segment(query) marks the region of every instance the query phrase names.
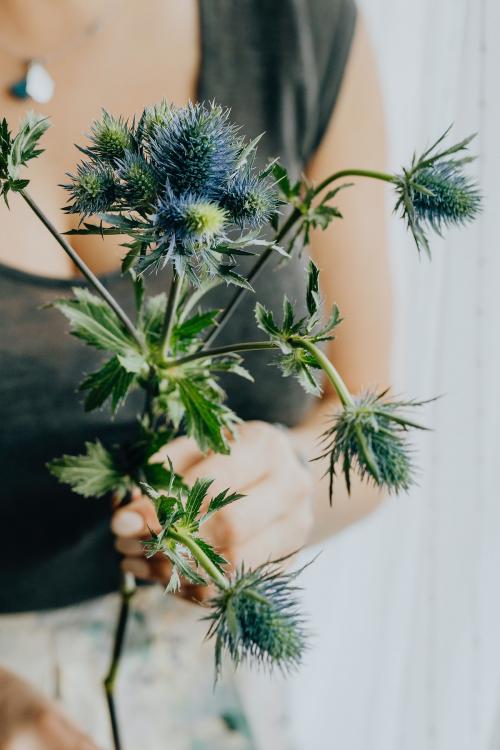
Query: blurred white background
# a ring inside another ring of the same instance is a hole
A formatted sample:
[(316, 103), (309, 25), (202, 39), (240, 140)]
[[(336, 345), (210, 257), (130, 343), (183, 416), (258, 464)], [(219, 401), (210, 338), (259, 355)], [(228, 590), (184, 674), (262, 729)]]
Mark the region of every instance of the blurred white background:
[(422, 469), (420, 487), (408, 496), (390, 499), (376, 515), (332, 541), (306, 576), (305, 606), (310, 613), (317, 638), (304, 670), (289, 686), (291, 733), (299, 750), (500, 750), (500, 496), (496, 475), (500, 437), (500, 406), (497, 392), (500, 381), (500, 102), (498, 79), (500, 68), (500, 2), (490, 0), (361, 0), (377, 48), (385, 96), (393, 168), (405, 163), (415, 147), (426, 146), (454, 121), (453, 139), (479, 131), (473, 149), (480, 157), (474, 168), (486, 199), (482, 219), (471, 228), (448, 233), (445, 241), (433, 241), (433, 261), (419, 260), (400, 222), (390, 220), (397, 303), (397, 337), (394, 367), (398, 391), (423, 398), (442, 393), (443, 398), (430, 406), (425, 416), (436, 432), (420, 436), (417, 459)]

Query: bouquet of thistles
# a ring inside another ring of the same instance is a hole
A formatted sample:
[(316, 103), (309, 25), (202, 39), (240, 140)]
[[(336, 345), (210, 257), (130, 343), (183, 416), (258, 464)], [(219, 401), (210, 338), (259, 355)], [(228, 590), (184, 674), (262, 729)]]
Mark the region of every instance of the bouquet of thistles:
[[(410, 413), (423, 402), (391, 399), (386, 392), (351, 394), (334, 364), (325, 356), (322, 345), (336, 335), (341, 319), (337, 306), (323, 315), (318, 267), (310, 261), (304, 291), (307, 314), (298, 318), (290, 300), (283, 299), (283, 315), (278, 319), (256, 300), (254, 320), (262, 339), (217, 346), (216, 339), (271, 257), (280, 254), (284, 262), (308, 244), (311, 230), (342, 219), (334, 200), (350, 176), (387, 181), (395, 190), (395, 209), (406, 222), (419, 251), (429, 252), (428, 233), (473, 220), (481, 207), (479, 192), (464, 172), (470, 138), (450, 147), (443, 144), (446, 134), (398, 175), (355, 169), (336, 173), (317, 186), (304, 179), (294, 182), (276, 159), (259, 171), (254, 160), (259, 138), (247, 143), (230, 121), (229, 112), (214, 104), (191, 104), (178, 109), (164, 102), (145, 109), (138, 120), (131, 121), (105, 113), (92, 125), (82, 161), (66, 186), (70, 198), (65, 210), (80, 217), (79, 228), (66, 234), (118, 235), (124, 238), (123, 274), (129, 278), (136, 313), (132, 320), (35, 203), (22, 168), (41, 154), (39, 142), (48, 125), (47, 120), (30, 114), (14, 137), (4, 119), (0, 126), (0, 190), (7, 204), (16, 192), (31, 208), (88, 280), (89, 288), (75, 288), (72, 296), (52, 303), (67, 318), (72, 335), (103, 352), (103, 365), (80, 383), (86, 411), (109, 405), (113, 415), (134, 389), (144, 391), (144, 410), (137, 418), (136, 440), (123, 446), (105, 445), (97, 438), (83, 446), (81, 454), (54, 458), (48, 469), (75, 492), (95, 499), (114, 493), (125, 504), (136, 487), (153, 503), (162, 528), (143, 544), (145, 556), (164, 554), (173, 564), (168, 591), (176, 592), (184, 583), (213, 586), (214, 594), (207, 604), (208, 636), (214, 640), (216, 672), (226, 651), (235, 666), (247, 660), (286, 671), (299, 663), (306, 644), (306, 629), (297, 603), (296, 572), (283, 569), (283, 560), (233, 570), (202, 533), (207, 518), (243, 497), (231, 488), (213, 495), (209, 476), (188, 487), (170, 462), (158, 462), (157, 453), (181, 431), (193, 438), (203, 452), (227, 453), (239, 418), (228, 406), (218, 380), (222, 372), (252, 378), (242, 364), (242, 353), (249, 350), (272, 350), (284, 378), (295, 377), (309, 394), (321, 395), (321, 378), (328, 378), (340, 401), (323, 435), (318, 458), (326, 459), (332, 495), (337, 474), (342, 473), (349, 489), (352, 472), (392, 493), (410, 488), (413, 470), (407, 437), (410, 429), (421, 428)], [(110, 669), (105, 683), (116, 748), (120, 745), (112, 695), (135, 581), (129, 575), (123, 581), (122, 600)], [(225, 309), (207, 309), (203, 297), (219, 283), (235, 287)], [(148, 276), (165, 274), (165, 293), (148, 296)], [(250, 258), (250, 272), (242, 273), (240, 258)]]

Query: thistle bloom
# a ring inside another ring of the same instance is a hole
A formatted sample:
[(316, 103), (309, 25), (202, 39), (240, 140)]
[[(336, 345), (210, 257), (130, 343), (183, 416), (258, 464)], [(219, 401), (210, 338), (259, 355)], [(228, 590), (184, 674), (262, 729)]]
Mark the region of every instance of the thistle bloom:
[(206, 618), (212, 621), (208, 636), (216, 639), (215, 655), (216, 673), (220, 671), (222, 652), (226, 649), (236, 666), (250, 658), (255, 662), (271, 668), (275, 666), (285, 672), (298, 666), (306, 646), (306, 636), (302, 617), (298, 614), (297, 587), (292, 584), (301, 571), (283, 573), (278, 566), (281, 561), (267, 563), (254, 570), (245, 570), (243, 566), (237, 573), (228, 589), (222, 589), (209, 603), (214, 611)]
[(475, 219), (481, 208), (481, 197), (476, 185), (464, 172), (464, 166), (471, 161), (471, 157), (453, 158), (454, 154), (466, 150), (473, 136), (441, 152), (437, 150), (449, 130), (419, 158), (414, 156), (411, 168), (393, 178), (398, 195), (397, 208), (405, 219), (419, 249), (430, 253), (426, 230), (431, 229), (439, 234), (445, 228), (452, 225), (461, 225)]
[(247, 171), (241, 175), (236, 175), (231, 178), (222, 190), (221, 203), (228, 212), (235, 225), (242, 227), (246, 226), (258, 227), (268, 222), (277, 207), (277, 199), (275, 190), (267, 182)]
[(353, 405), (346, 405), (334, 415), (333, 424), (322, 436), (326, 448), (319, 458), (329, 458), (330, 490), (331, 497), (336, 468), (340, 464), (349, 492), (351, 484), (351, 472), (356, 469), (361, 479), (370, 478), (377, 486), (384, 486), (390, 491), (408, 490), (413, 480), (413, 467), (411, 461), (411, 452), (404, 435), (411, 428), (426, 429), (404, 416), (405, 409), (422, 405), (426, 402), (395, 402), (383, 401), (384, 393), (377, 395), (368, 393), (356, 399)]
[(214, 105), (208, 106), (189, 103), (187, 106), (173, 111), (166, 124), (154, 128), (153, 134), (148, 143), (152, 164), (160, 180), (167, 183), (172, 192), (178, 196), (188, 192), (213, 198), (219, 194), (222, 186), (236, 166), (237, 156), (241, 146), (241, 140), (237, 135), (237, 130), (229, 121), (229, 111)]
[(71, 203), (64, 209), (69, 213), (76, 213), (87, 216), (108, 211), (116, 198), (116, 183), (112, 169), (106, 165), (83, 163), (77, 166), (77, 175), (68, 174), (72, 183), (63, 186), (71, 195)]
[(135, 153), (127, 152), (124, 158), (117, 163), (117, 175), (121, 181), (121, 193), (127, 204), (135, 209), (150, 205), (154, 202), (158, 191), (158, 187), (155, 175), (153, 170), (146, 160), (141, 156)]
[(214, 264), (215, 260), (210, 257), (210, 251), (222, 236), (227, 218), (226, 211), (216, 203), (196, 196), (190, 192), (177, 197), (168, 187), (163, 197), (158, 203), (156, 212), (152, 218), (153, 224), (157, 234), (160, 248), (167, 248), (167, 256), (172, 255), (176, 263), (178, 272), (189, 271), (198, 268), (204, 261), (209, 266)]
[(96, 121), (92, 124), (90, 138), (92, 145), (89, 149), (83, 149), (84, 153), (103, 161), (113, 164), (116, 160), (124, 157), (126, 151), (133, 148), (133, 139), (131, 131), (126, 121), (121, 117), (115, 118), (104, 110), (102, 119)]

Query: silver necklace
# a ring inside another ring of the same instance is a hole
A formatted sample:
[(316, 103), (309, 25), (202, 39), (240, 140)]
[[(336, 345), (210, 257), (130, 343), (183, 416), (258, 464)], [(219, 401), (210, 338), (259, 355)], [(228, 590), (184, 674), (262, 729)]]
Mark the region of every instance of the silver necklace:
[(19, 55), (17, 51), (9, 44), (0, 39), (0, 48), (20, 61), (24, 67), (24, 75), (20, 78), (9, 84), (7, 89), (10, 95), (17, 99), (29, 99), (41, 104), (51, 102), (55, 92), (55, 82), (48, 70), (47, 66), (73, 52), (89, 39), (101, 32), (108, 17), (90, 21), (80, 32), (77, 37), (65, 42), (63, 46), (45, 56), (27, 59)]

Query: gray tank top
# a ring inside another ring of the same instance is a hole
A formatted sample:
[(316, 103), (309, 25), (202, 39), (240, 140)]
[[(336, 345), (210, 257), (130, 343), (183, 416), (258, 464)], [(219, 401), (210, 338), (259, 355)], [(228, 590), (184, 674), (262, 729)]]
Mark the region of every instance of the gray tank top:
[[(0, 266), (0, 409), (2, 424), (0, 440), (1, 489), (0, 506), (0, 613), (61, 607), (115, 590), (119, 584), (119, 567), (109, 527), (110, 509), (108, 501), (79, 498), (51, 476), (45, 467), (46, 461), (63, 453), (80, 453), (85, 441), (99, 437), (105, 444), (121, 441), (131, 432), (140, 404), (132, 397), (112, 421), (104, 410), (85, 414), (76, 388), (84, 374), (96, 369), (103, 357), (68, 334), (66, 322), (57, 311), (39, 309), (55, 298), (70, 294), (75, 282), (40, 277)], [(200, 0), (202, 55), (198, 99), (213, 100), (232, 109), (232, 118), (249, 138), (266, 132), (259, 145), (259, 158), (262, 163), (277, 155), (294, 175), (298, 175), (319, 144), (335, 103), (355, 26), (355, 8), (351, 0)], [(264, 352), (246, 356), (246, 364), (255, 377), (256, 385), (230, 375), (224, 382), (229, 404), (242, 417), (296, 425), (310, 408), (310, 402), (294, 379), (284, 380)], [(218, 341), (222, 343), (258, 337), (252, 313), (256, 298), (278, 313), (285, 293), (301, 307), (304, 295), (304, 259), (296, 258), (276, 272), (270, 266), (256, 282), (256, 295), (249, 294)], [(128, 282), (115, 273), (103, 278), (110, 291), (130, 310)], [(233, 290), (224, 287), (213, 292), (209, 303), (222, 306)], [(161, 276), (148, 279), (150, 292), (163, 291), (167, 280)]]

